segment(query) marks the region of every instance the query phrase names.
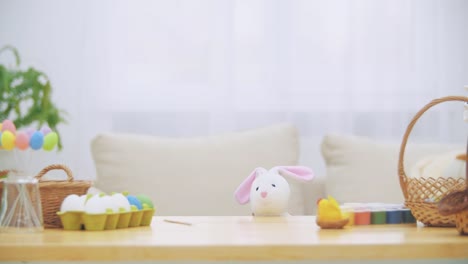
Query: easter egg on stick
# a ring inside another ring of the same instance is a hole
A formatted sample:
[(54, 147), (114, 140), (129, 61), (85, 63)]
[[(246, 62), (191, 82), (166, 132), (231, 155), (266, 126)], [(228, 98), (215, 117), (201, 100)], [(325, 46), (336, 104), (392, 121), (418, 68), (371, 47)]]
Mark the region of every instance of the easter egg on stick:
[(28, 135), (29, 139), (36, 130), (32, 128), (27, 128), (25, 131), (25, 133)]
[(42, 148), (44, 141), (44, 137), (42, 133), (43, 132), (37, 131), (33, 133), (30, 139), (29, 146), (34, 150), (38, 150)]
[(51, 128), (47, 126), (43, 126), (40, 130), (43, 134), (45, 136), (51, 132), (52, 132)]
[(29, 136), (25, 133), (27, 132), (18, 132), (16, 136), (16, 147), (21, 150), (26, 150), (29, 146)]
[(6, 150), (10, 150), (14, 149), (15, 145), (16, 137), (12, 132), (8, 130), (9, 131), (3, 131), (1, 137), (1, 143), (2, 147)]
[(3, 121), (2, 125), (2, 129), (3, 133), (5, 131), (9, 131), (13, 134), (17, 133), (16, 132), (16, 127), (12, 121), (7, 119)]
[(58, 134), (55, 132), (49, 132), (48, 134), (44, 136), (43, 149), (47, 151), (51, 151), (57, 144), (58, 142)]

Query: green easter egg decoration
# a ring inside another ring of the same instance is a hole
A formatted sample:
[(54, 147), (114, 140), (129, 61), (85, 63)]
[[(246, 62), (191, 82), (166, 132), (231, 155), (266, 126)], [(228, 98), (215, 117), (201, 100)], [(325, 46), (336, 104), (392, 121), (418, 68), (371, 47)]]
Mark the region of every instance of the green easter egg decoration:
[(57, 145), (58, 141), (58, 134), (54, 132), (51, 132), (44, 136), (44, 140), (43, 149), (47, 151), (50, 151)]
[(151, 200), (148, 196), (140, 194), (141, 195), (136, 195), (137, 199), (143, 204), (147, 204), (149, 208), (154, 208), (153, 202)]

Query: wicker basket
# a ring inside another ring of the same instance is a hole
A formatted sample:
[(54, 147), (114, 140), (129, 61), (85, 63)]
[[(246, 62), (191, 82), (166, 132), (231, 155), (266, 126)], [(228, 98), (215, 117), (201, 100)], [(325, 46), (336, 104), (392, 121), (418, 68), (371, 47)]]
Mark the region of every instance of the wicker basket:
[(456, 221), (456, 228), (460, 235), (468, 235), (468, 210), (465, 210), (455, 215)]
[[(442, 199), (438, 204), (438, 210), (441, 215), (455, 215), (456, 228), (460, 235), (468, 235), (468, 158), (465, 156), (465, 174), (467, 185), (465, 190), (459, 191), (455, 191), (449, 194)], [(468, 143), (467, 145), (467, 156), (468, 154)]]
[(457, 101), (468, 102), (468, 97), (458, 96), (449, 96), (433, 100), (417, 113), (408, 126), (403, 138), (400, 149), (398, 165), (398, 171), (400, 184), (405, 200), (406, 206), (411, 209), (412, 213), (417, 220), (428, 226), (443, 226), (454, 227), (456, 222), (455, 215), (444, 216), (439, 213), (437, 203), (430, 200), (436, 198), (436, 201), (442, 198), (451, 192), (463, 190), (466, 186), (465, 179), (461, 178), (457, 179), (449, 177), (427, 178), (423, 177), (417, 178), (409, 178), (405, 173), (403, 164), (406, 145), (409, 135), (418, 119), (430, 108), (443, 102), (452, 101)]
[[(91, 181), (74, 181), (71, 170), (67, 166), (58, 164), (48, 166), (42, 170), (34, 177), (38, 179), (41, 199), (41, 204), (43, 213), (44, 227), (47, 228), (59, 228), (63, 226), (57, 213), (60, 209), (61, 204), (67, 195), (74, 194), (81, 195), (86, 194), (91, 185)], [(67, 176), (67, 180), (60, 181), (54, 180), (44, 180), (41, 178), (51, 170), (62, 170), (66, 172)], [(3, 187), (3, 183), (0, 183), (0, 203), (1, 201)]]

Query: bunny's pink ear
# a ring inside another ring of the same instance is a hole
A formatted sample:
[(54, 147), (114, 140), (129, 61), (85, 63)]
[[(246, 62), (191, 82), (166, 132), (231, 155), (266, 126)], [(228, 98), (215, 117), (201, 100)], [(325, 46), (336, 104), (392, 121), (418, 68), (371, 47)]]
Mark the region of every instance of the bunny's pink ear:
[(257, 168), (253, 170), (253, 171), (239, 186), (236, 190), (234, 194), (237, 201), (241, 204), (245, 204), (249, 202), (250, 198), (250, 189), (253, 182), (257, 176), (257, 174), (260, 170), (265, 171), (265, 169), (261, 168)]
[(286, 176), (293, 178), (297, 180), (303, 180), (308, 181), (313, 179), (314, 175), (313, 171), (309, 168), (304, 166), (282, 166), (278, 167), (278, 170), (281, 175)]

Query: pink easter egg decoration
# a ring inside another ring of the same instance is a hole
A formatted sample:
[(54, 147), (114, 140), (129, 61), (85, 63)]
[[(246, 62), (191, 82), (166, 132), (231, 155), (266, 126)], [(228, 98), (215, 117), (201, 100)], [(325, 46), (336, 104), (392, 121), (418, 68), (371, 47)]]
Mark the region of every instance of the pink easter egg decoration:
[(3, 121), (2, 126), (2, 131), (9, 131), (13, 133), (14, 135), (16, 132), (16, 127), (12, 121), (7, 119)]
[(29, 146), (29, 137), (26, 132), (18, 132), (16, 136), (16, 147), (21, 150), (26, 150)]

